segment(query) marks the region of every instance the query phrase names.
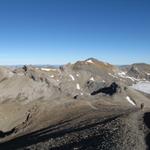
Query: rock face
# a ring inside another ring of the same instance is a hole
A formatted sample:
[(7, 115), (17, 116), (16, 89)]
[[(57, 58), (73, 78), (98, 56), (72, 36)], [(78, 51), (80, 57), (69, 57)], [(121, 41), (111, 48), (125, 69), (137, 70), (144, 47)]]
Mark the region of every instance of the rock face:
[(129, 66), (126, 66), (122, 68), (126, 70), (128, 75), (138, 79), (142, 79), (149, 80), (150, 82), (150, 65), (149, 64), (139, 63), (138, 64), (134, 64)]
[(107, 95), (110, 95), (111, 96), (117, 92), (117, 89), (120, 87), (114, 82), (108, 87), (101, 88), (96, 91), (92, 92), (91, 95), (95, 95), (99, 93), (103, 93)]
[(0, 138), (3, 138), (10, 135), (15, 132), (15, 128), (11, 130), (6, 132), (0, 131)]
[(132, 66), (128, 72), (128, 75), (134, 76), (135, 78), (139, 78), (140, 77), (140, 73), (137, 67), (133, 66)]

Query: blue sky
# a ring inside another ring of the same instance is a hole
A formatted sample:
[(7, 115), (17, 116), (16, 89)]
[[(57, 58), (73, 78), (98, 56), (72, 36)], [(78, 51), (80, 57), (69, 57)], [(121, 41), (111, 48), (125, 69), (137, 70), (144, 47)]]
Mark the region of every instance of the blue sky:
[(16, 64), (62, 64), (92, 57), (115, 64), (126, 64), (138, 62), (143, 62), (150, 63), (150, 0), (0, 0), (0, 65), (9, 64), (11, 65)]

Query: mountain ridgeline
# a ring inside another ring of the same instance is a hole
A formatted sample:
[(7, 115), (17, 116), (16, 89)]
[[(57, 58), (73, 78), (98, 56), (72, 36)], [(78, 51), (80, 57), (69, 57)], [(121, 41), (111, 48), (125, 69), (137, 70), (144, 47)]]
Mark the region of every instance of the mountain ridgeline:
[[(45, 150), (52, 149), (88, 149), (89, 146), (92, 149), (114, 149), (123, 150), (123, 144), (126, 149), (137, 149), (139, 146), (139, 150), (144, 149), (145, 145), (143, 141), (144, 133), (148, 133), (148, 130), (142, 133), (135, 126), (139, 112), (139, 110), (147, 110), (150, 106), (150, 64), (136, 64), (120, 67), (92, 58), (91, 58), (71, 64), (71, 63), (55, 67), (48, 65), (44, 65), (36, 66), (28, 65), (16, 67), (0, 67), (0, 145), (0, 149), (6, 150), (13, 149), (41, 149)], [(139, 132), (141, 137), (133, 137), (134, 134), (131, 129), (136, 132)], [(131, 141), (135, 144), (130, 144), (126, 141), (136, 139), (136, 141)], [(126, 127), (129, 132), (125, 132), (122, 127)], [(130, 139), (123, 139), (124, 135)], [(142, 128), (142, 123), (138, 121), (139, 124)], [(127, 125), (125, 120), (130, 121)], [(109, 140), (106, 141), (107, 136)]]

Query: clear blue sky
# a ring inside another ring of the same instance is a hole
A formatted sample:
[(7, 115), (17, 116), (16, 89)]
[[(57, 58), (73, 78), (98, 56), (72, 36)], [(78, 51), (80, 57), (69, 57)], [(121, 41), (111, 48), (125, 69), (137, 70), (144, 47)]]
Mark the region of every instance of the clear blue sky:
[(143, 62), (150, 63), (150, 0), (0, 0), (0, 65), (9, 64), (61, 64), (87, 58), (92, 57), (115, 64), (127, 64), (137, 62)]

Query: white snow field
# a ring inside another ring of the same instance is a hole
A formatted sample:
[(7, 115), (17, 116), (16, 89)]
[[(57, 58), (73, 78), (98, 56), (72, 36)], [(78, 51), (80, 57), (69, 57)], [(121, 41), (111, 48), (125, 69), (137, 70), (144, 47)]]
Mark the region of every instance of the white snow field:
[(132, 85), (132, 88), (137, 89), (135, 90), (141, 91), (145, 93), (150, 94), (150, 82), (148, 81), (141, 81), (136, 84)]

